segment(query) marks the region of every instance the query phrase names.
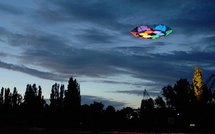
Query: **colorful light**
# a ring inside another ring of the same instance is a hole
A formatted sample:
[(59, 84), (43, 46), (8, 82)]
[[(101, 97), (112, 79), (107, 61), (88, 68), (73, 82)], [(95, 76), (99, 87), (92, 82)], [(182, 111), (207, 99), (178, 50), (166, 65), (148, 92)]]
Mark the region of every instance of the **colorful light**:
[(156, 25), (151, 27), (146, 25), (142, 25), (135, 28), (130, 32), (133, 36), (140, 38), (149, 39), (156, 39), (161, 38), (168, 35), (172, 33), (173, 31), (172, 29), (164, 25), (160, 24), (158, 25)]

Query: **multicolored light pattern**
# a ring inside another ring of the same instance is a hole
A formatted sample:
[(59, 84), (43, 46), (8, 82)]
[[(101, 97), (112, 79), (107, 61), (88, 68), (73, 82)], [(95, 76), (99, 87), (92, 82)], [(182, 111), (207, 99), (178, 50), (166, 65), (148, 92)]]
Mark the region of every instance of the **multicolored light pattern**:
[(162, 38), (170, 34), (170, 32), (171, 34), (173, 30), (170, 28), (162, 24), (158, 24), (160, 25), (151, 26), (151, 27), (146, 25), (142, 25), (137, 27), (133, 29), (130, 33), (136, 37), (140, 38), (149, 39), (155, 39)]

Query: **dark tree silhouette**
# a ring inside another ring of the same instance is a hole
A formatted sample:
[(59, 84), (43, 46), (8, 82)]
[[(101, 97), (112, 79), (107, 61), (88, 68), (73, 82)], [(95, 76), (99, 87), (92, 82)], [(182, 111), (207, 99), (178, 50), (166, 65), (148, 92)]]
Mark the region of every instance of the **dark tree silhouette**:
[(103, 102), (98, 102), (94, 101), (91, 105), (90, 103), (90, 113), (92, 125), (93, 128), (97, 128), (102, 127), (102, 126), (103, 116), (102, 118), (103, 112), (104, 104), (101, 103)]
[(26, 109), (31, 111), (33, 112), (40, 111), (42, 110), (44, 105), (45, 105), (45, 102), (42, 95), (42, 90), (40, 86), (37, 88), (36, 84), (30, 85), (29, 83), (26, 87), (26, 91), (24, 97), (24, 104)]
[[(215, 126), (215, 94), (205, 85), (202, 86), (202, 93), (198, 100), (194, 93), (193, 85), (189, 83), (186, 79), (180, 79), (172, 86), (163, 87), (162, 92), (164, 99), (159, 95), (155, 99), (149, 98), (141, 100), (141, 105), (139, 109), (134, 109), (130, 107), (125, 107), (120, 110), (116, 110), (113, 106), (109, 105), (104, 110), (104, 103), (95, 101), (89, 105), (85, 104), (81, 106), (80, 87), (76, 80), (71, 77), (68, 82), (68, 87), (65, 91), (64, 85), (54, 84), (51, 89), (50, 100), (50, 104), (46, 104), (42, 95), (42, 89), (39, 85), (37, 88), (36, 84), (26, 86), (26, 90), (23, 101), (21, 96), (15, 87), (12, 93), (9, 88), (2, 88), (0, 94), (0, 127), (5, 126), (25, 127), (70, 128), (75, 128), (75, 130), (89, 130), (93, 133), (97, 133), (104, 130), (124, 131), (145, 131), (166, 132), (170, 130), (182, 132), (186, 131), (197, 130), (204, 132), (206, 130), (213, 133), (213, 129)], [(190, 125), (196, 125), (194, 129), (190, 129)]]
[(50, 106), (51, 108), (55, 108), (59, 107), (59, 101), (60, 97), (59, 88), (59, 84), (55, 83), (52, 87), (50, 97)]
[(175, 95), (175, 103), (176, 109), (180, 110), (184, 110), (183, 111), (188, 109), (188, 108), (192, 107), (195, 101), (195, 97), (193, 89), (192, 89), (190, 84), (189, 83), (187, 79), (179, 79), (181, 80), (177, 81), (174, 87)]
[(63, 84), (60, 86), (60, 93), (59, 100), (59, 104), (61, 108), (63, 107), (63, 103), (65, 92), (65, 88)]
[(0, 96), (0, 102), (1, 108), (4, 103), (4, 88), (2, 86)]
[(167, 105), (168, 108), (174, 108), (175, 106), (175, 92), (172, 87), (173, 86), (169, 85), (162, 88), (162, 94), (165, 98)]
[(9, 88), (6, 88), (5, 90), (5, 94), (4, 97), (5, 95), (4, 102), (5, 108), (9, 110), (12, 108), (12, 93), (11, 93)]
[(115, 111), (116, 111), (114, 107), (110, 105), (108, 105), (105, 111), (107, 112), (105, 113), (115, 113)]
[(70, 122), (70, 123), (65, 125), (69, 126), (78, 127), (80, 124), (81, 103), (80, 88), (80, 87), (76, 80), (71, 77), (68, 82), (68, 86), (67, 90), (64, 91), (64, 87), (62, 85), (61, 89), (60, 98), (61, 100), (63, 97), (63, 90), (65, 94), (65, 96), (63, 100), (63, 104), (65, 112), (64, 116), (65, 120), (65, 122)]
[(22, 101), (22, 97), (17, 91), (16, 86), (13, 91), (12, 99), (12, 103), (13, 109), (17, 109), (20, 104), (21, 106)]
[(154, 107), (154, 100), (151, 98), (147, 99), (142, 99), (141, 104), (141, 109), (153, 109)]
[(155, 103), (155, 107), (158, 108), (165, 108), (166, 106), (165, 102), (162, 97), (158, 96), (159, 97), (156, 97), (154, 101)]
[(68, 110), (70, 110), (76, 113), (79, 112), (80, 112), (81, 101), (80, 92), (80, 87), (76, 80), (77, 79), (74, 79), (71, 77), (68, 82), (68, 88), (65, 92), (64, 103), (65, 108)]

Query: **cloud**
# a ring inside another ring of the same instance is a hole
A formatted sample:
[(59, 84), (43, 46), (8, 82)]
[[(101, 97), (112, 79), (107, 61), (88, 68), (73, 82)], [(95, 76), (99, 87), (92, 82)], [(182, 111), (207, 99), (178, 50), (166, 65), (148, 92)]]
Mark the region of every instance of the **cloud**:
[(98, 102), (102, 102), (105, 106), (106, 107), (109, 105), (111, 105), (115, 107), (117, 109), (122, 109), (125, 105), (126, 107), (126, 103), (112, 100), (110, 98), (110, 100), (106, 98), (95, 96), (85, 95), (81, 95), (81, 102), (82, 106), (84, 104), (90, 104), (94, 102), (94, 101)]
[(148, 86), (158, 86), (159, 84), (158, 83), (150, 82), (135, 82), (129, 81), (131, 82), (127, 81), (128, 82), (124, 81), (116, 81), (118, 80), (115, 81), (111, 80), (113, 81), (109, 80), (103, 80), (101, 81), (96, 81), (94, 82), (99, 82), (113, 84), (117, 84), (128, 85), (132, 85), (138, 87), (140, 87), (145, 86), (143, 87)]
[[(70, 74), (82, 76), (99, 77), (105, 77), (117, 74), (128, 74), (138, 78), (149, 80), (160, 84), (174, 81), (181, 77), (188, 77), (192, 75), (193, 66), (201, 66), (209, 68), (214, 65), (214, 56), (213, 52), (189, 51), (191, 52), (178, 51), (174, 51), (169, 54), (163, 54), (149, 53), (153, 50), (160, 44), (164, 44), (160, 46), (167, 46), (162, 42), (154, 42), (158, 45), (148, 45), (148, 47), (117, 47), (114, 49), (107, 49), (103, 50), (91, 49), (78, 48), (71, 46), (69, 41), (59, 36), (51, 34), (40, 33), (34, 34), (26, 34), (14, 33), (10, 32), (3, 28), (0, 28), (0, 34), (5, 39), (6, 37), (8, 43), (12, 46), (18, 47), (22, 49), (22, 54), (19, 58), (19, 61), (24, 64), (34, 65), (39, 66), (46, 68), (52, 72), (56, 72), (59, 74), (66, 75)], [(52, 77), (47, 77), (47, 79), (51, 78)], [(120, 70), (117, 68), (123, 68)]]
[[(187, 77), (191, 75), (190, 70), (192, 73), (192, 65), (201, 65), (214, 66), (214, 53), (195, 51), (186, 52), (180, 51), (174, 51), (170, 54), (153, 54), (149, 52), (153, 50), (158, 46), (148, 45), (148, 47), (116, 47), (116, 49), (110, 49), (100, 50), (77, 48), (71, 46), (67, 40), (58, 36), (50, 34), (16, 34), (12, 33), (4, 29), (0, 29), (0, 34), (5, 36), (10, 45), (22, 48), (23, 52), (19, 58), (22, 63), (44, 67), (48, 69), (52, 72), (56, 72), (63, 75), (73, 74), (93, 77), (99, 77), (108, 76), (116, 74), (127, 74), (140, 78), (145, 79), (159, 83), (165, 83), (173, 81), (177, 78), (182, 77)], [(154, 44), (163, 44), (164, 47), (166, 43), (160, 42)], [(118, 68), (122, 68), (124, 70), (119, 70)]]
[[(88, 21), (94, 22), (98, 22), (99, 19), (101, 22), (105, 20), (109, 20), (114, 19), (113, 16), (114, 16), (113, 12), (109, 12), (109, 10), (111, 6), (109, 2), (105, 2), (105, 3), (98, 1), (85, 1), (84, 3), (80, 4), (79, 2), (71, 1), (64, 1), (66, 0), (58, 1), (55, 0), (49, 1), (50, 0), (46, 1), (52, 8), (48, 8), (45, 6), (41, 6), (45, 3), (41, 3), (40, 8), (38, 11), (39, 15), (43, 16), (45, 20), (46, 19), (50, 19), (52, 21), (68, 21), (72, 20), (76, 22), (81, 21), (85, 21), (90, 22)], [(61, 16), (61, 20), (56, 20), (56, 17), (59, 17), (59, 15)], [(55, 16), (50, 14), (54, 14), (52, 13), (57, 13)]]
[[(120, 5), (122, 1), (116, 2), (118, 1), (113, 1), (109, 2), (105, 1), (88, 1), (90, 2), (85, 1), (85, 2), (81, 4), (74, 1), (66, 1), (64, 0), (60, 1), (50, 0), (52, 1), (48, 0), (45, 2), (40, 4), (33, 17), (37, 19), (38, 18), (44, 22), (44, 23), (55, 24), (70, 23), (68, 24), (73, 25), (80, 24), (77, 26), (81, 29), (82, 28), (90, 28), (88, 27), (94, 28), (98, 27), (102, 29), (108, 29), (113, 31), (117, 31), (121, 33), (125, 33), (125, 31), (130, 31), (128, 30), (132, 28), (132, 25), (128, 23), (123, 23), (125, 18), (127, 17), (126, 10), (123, 10), (123, 9)], [(48, 3), (49, 7), (43, 5), (47, 5)], [(129, 7), (128, 6), (127, 4), (125, 8)]]
[[(113, 92), (120, 93), (127, 94), (140, 96), (144, 96), (144, 90), (117, 90), (119, 91), (115, 91)], [(147, 89), (148, 96), (145, 97), (156, 97), (160, 95), (160, 94), (159, 90), (155, 90), (152, 89), (148, 90)]]
[(178, 31), (181, 31), (181, 33), (187, 36), (189, 35), (190, 36), (202, 35), (211, 33), (215, 33), (214, 32), (215, 25), (214, 27), (215, 19), (214, 14), (215, 10), (213, 6), (215, 3), (214, 1), (205, 2), (201, 0), (194, 1), (194, 0), (192, 1), (182, 2), (185, 3), (178, 14), (174, 17), (168, 20), (167, 22), (173, 24), (171, 25), (175, 26)]
[(199, 46), (203, 47), (203, 51), (208, 52), (214, 52), (215, 50), (215, 44), (214, 39), (215, 41), (215, 35), (213, 35), (211, 36), (202, 38), (198, 43)]
[[(50, 34), (42, 32), (34, 32), (30, 33), (30, 31), (28, 34), (18, 33), (12, 32), (7, 29), (3, 27), (0, 27), (0, 39), (8, 43), (8, 45), (15, 46), (15, 47), (19, 47), (26, 50), (27, 49), (31, 50), (36, 48), (42, 50), (47, 50), (52, 51), (52, 49), (53, 45), (55, 50), (56, 49), (61, 48), (61, 46), (66, 47), (65, 40), (67, 40), (62, 37), (57, 36), (53, 34)], [(50, 49), (47, 49), (48, 48)]]
[(24, 12), (22, 10), (11, 5), (0, 3), (0, 11), (1, 11), (8, 14), (17, 15), (22, 15)]
[(5, 53), (3, 53), (5, 52), (0, 52), (0, 57), (7, 57), (9, 55)]
[(93, 45), (91, 44), (99, 43), (100, 45), (105, 43), (106, 44), (114, 43), (115, 42), (119, 39), (120, 35), (119, 34), (115, 34), (110, 31), (109, 32), (105, 32), (103, 28), (89, 28), (87, 29), (81, 30), (82, 32), (80, 34), (76, 35), (77, 38), (88, 44), (89, 44)]
[(54, 74), (54, 73), (40, 71), (35, 69), (29, 68), (25, 66), (20, 66), (8, 63), (7, 63), (0, 61), (0, 68), (3, 68), (11, 70), (20, 72), (28, 74), (34, 76), (44, 79), (54, 80), (61, 81), (65, 81), (65, 78), (67, 77), (63, 77), (63, 75)]

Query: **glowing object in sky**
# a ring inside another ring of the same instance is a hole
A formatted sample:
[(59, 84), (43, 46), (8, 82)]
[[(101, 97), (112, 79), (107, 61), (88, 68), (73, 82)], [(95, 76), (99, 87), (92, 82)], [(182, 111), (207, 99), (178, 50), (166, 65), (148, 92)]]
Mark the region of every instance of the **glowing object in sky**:
[(164, 25), (160, 24), (158, 25), (152, 26), (142, 25), (135, 28), (130, 32), (133, 36), (140, 38), (149, 39), (155, 39), (162, 38), (170, 34), (170, 32), (171, 34), (173, 30), (170, 28)]
[(202, 87), (203, 83), (202, 76), (202, 70), (200, 68), (196, 67), (194, 69), (193, 83), (195, 96), (196, 96), (199, 101), (201, 94), (202, 96)]

